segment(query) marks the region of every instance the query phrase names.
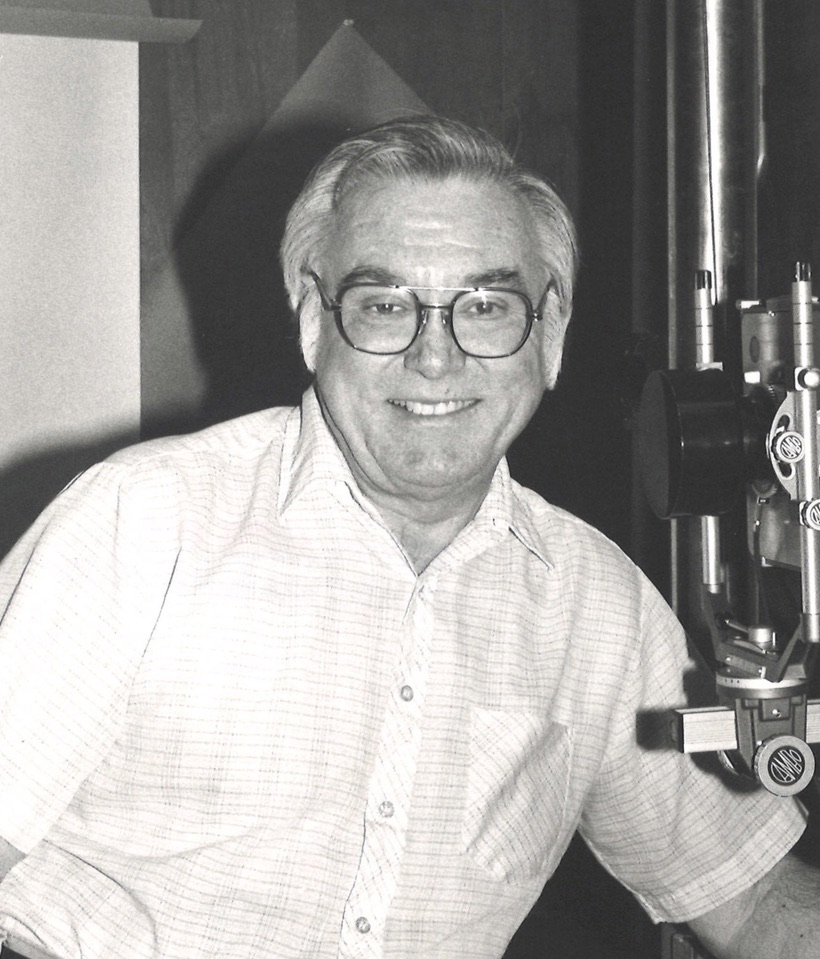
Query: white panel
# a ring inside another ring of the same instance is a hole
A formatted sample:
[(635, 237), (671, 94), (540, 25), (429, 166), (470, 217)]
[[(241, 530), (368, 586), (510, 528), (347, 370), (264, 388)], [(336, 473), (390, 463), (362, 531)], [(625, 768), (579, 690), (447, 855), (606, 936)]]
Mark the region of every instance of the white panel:
[(97, 444), (116, 434), (126, 438), (137, 435), (140, 408), (139, 343), (138, 45), (106, 41), (0, 35), (0, 426), (0, 470), (48, 449)]
[(197, 31), (202, 21), (153, 17), (148, 0), (41, 0), (0, 0), (0, 31), (15, 34), (174, 43), (187, 42)]

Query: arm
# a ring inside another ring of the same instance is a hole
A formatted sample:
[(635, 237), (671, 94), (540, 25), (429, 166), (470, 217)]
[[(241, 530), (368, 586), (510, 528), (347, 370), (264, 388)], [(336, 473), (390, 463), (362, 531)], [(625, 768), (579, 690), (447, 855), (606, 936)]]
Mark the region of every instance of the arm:
[(120, 731), (134, 677), (168, 588), (178, 550), (173, 519), (174, 490), (156, 489), (114, 466), (101, 465), (78, 477), (46, 510), (0, 565), (0, 767), (5, 775), (0, 794), (1, 875), (44, 838), (68, 807), (81, 785), (101, 763)]
[(804, 864), (790, 854), (754, 885), (730, 901), (703, 915), (689, 921), (688, 925), (706, 947), (720, 959), (820, 959), (820, 871)]

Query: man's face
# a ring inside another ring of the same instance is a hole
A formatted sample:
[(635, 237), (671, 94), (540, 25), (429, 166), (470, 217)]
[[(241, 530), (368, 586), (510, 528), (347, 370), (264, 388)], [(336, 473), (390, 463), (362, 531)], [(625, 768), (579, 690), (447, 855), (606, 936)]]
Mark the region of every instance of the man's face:
[[(472, 494), (483, 494), (500, 459), (536, 409), (547, 383), (542, 347), (543, 324), (536, 323), (525, 346), (510, 358), (476, 359), (461, 352), (438, 311), (433, 311), (415, 343), (403, 354), (383, 356), (357, 352), (341, 338), (330, 311), (323, 315), (316, 355), (316, 385), (325, 416), (359, 484), (366, 493), (412, 501), (458, 503)], [(346, 197), (326, 245), (319, 272), (329, 296), (334, 297), (340, 284), (356, 280), (422, 287), (503, 286), (525, 292), (536, 305), (550, 280), (538, 258), (538, 244), (529, 214), (509, 190), (497, 184), (452, 178), (432, 183), (407, 179), (393, 182), (379, 181)], [(449, 302), (449, 298), (421, 295), (422, 302)]]

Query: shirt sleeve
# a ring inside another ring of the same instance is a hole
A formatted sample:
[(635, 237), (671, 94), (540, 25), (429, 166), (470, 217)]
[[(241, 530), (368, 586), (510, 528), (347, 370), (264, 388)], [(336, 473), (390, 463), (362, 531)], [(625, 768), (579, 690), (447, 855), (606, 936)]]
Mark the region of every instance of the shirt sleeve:
[(758, 880), (786, 854), (805, 828), (805, 815), (795, 799), (775, 797), (762, 788), (729, 775), (712, 754), (684, 755), (673, 749), (665, 732), (670, 709), (688, 705), (685, 689), (699, 670), (688, 655), (684, 637), (677, 620), (649, 584), (643, 584), (642, 642), (632, 648), (619, 700), (610, 718), (610, 740), (601, 773), (586, 803), (580, 831), (600, 862), (633, 892), (654, 921), (682, 922), (704, 913), (730, 899)]
[(0, 834), (22, 852), (29, 853), (63, 811), (83, 781), (103, 759), (122, 722), (131, 680), (146, 646), (170, 578), (177, 548), (170, 513), (172, 498), (156, 484), (124, 483), (120, 468), (103, 463), (76, 478), (48, 508), (0, 566), (0, 765), (3, 775)]

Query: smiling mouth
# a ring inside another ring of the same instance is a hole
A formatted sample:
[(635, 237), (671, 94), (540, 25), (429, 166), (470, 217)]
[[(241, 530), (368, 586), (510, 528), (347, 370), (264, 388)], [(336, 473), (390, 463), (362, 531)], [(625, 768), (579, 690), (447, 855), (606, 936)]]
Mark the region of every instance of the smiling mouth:
[(393, 405), (403, 408), (414, 415), (427, 416), (441, 416), (461, 411), (476, 404), (477, 400), (451, 400), (432, 403), (408, 400), (391, 399), (389, 402)]

